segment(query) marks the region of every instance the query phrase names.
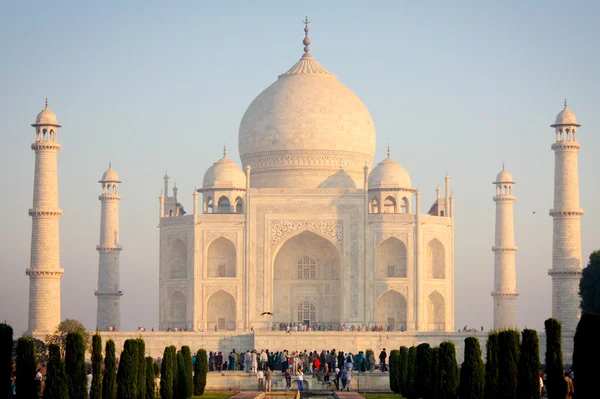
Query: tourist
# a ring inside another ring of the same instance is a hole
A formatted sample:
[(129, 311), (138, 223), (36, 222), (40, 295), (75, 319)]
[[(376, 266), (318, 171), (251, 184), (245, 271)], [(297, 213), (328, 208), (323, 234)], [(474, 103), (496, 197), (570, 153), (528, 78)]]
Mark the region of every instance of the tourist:
[(91, 369), (88, 369), (87, 380), (87, 385), (88, 397), (91, 391), (92, 382), (93, 378), (92, 371)]
[(338, 391), (340, 388), (341, 370), (338, 368), (336, 368), (335, 371), (335, 380), (334, 380), (336, 388)]
[(370, 372), (374, 372), (375, 368), (375, 359), (374, 354), (372, 351), (369, 355), (368, 362), (369, 360), (369, 370)]
[(257, 373), (258, 386), (258, 390), (259, 392), (263, 391), (263, 381), (264, 375), (262, 370), (259, 370)]
[(386, 350), (384, 347), (379, 356), (380, 364), (380, 368), (382, 372), (386, 371), (386, 361), (387, 355)]
[(256, 350), (255, 348), (251, 353), (251, 371), (252, 373), (256, 373), (257, 372), (258, 362)]
[(288, 368), (287, 368), (284, 375), (286, 383), (286, 391), (290, 391), (291, 387), (291, 370)]
[(302, 370), (299, 369), (296, 374), (297, 378), (298, 389), (301, 393), (303, 390), (303, 375)]
[(346, 368), (347, 368), (350, 370), (354, 369), (353, 368), (353, 364), (354, 362), (352, 353), (351, 352), (346, 356), (345, 360), (346, 364)]
[(37, 369), (37, 372), (35, 376), (35, 380), (38, 394), (38, 398), (39, 396), (41, 398), (43, 394), (43, 377), (41, 371), (41, 369)]
[(220, 373), (222, 371), (223, 359), (223, 355), (221, 351), (219, 351), (216, 357), (217, 369)]
[(215, 371), (215, 356), (213, 352), (211, 351), (210, 350), (209, 357), (209, 371)]
[(273, 371), (272, 372), (271, 368), (267, 368), (265, 375), (266, 385), (266, 392), (271, 392), (271, 388)]
[[(337, 356), (337, 367), (341, 369), (345, 367), (345, 356), (343, 351), (339, 351), (338, 355)], [(333, 370), (335, 367), (335, 363), (332, 367)]]
[(351, 382), (352, 378), (352, 370), (350, 367), (347, 371), (347, 377), (346, 390), (349, 391), (350, 389)]
[(237, 368), (237, 355), (235, 351), (235, 349), (233, 349), (230, 353), (228, 357), (229, 359), (229, 370), (234, 370), (234, 372)]
[(341, 377), (342, 387), (342, 391), (346, 390), (346, 387), (348, 375), (348, 370), (345, 368), (343, 368), (340, 373)]
[(564, 398), (568, 399), (574, 397), (574, 387), (572, 379), (570, 377), (568, 372), (564, 372), (564, 377), (566, 388), (566, 397)]
[(268, 361), (268, 357), (267, 352), (266, 352), (263, 350), (261, 350), (260, 357), (260, 369), (264, 371), (265, 369), (266, 371), (266, 365)]

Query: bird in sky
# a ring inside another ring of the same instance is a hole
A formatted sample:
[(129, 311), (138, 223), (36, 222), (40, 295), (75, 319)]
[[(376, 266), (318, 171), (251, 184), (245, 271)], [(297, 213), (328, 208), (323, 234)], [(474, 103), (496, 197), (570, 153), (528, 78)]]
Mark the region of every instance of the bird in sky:
[(273, 313), (271, 312), (264, 311), (266, 312), (261, 313), (261, 315), (273, 315)]

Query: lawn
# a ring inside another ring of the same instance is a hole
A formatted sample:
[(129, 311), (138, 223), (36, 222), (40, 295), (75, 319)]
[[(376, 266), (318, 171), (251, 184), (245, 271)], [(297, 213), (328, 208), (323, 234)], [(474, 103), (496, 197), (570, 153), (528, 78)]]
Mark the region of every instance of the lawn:
[(208, 392), (201, 396), (192, 396), (192, 398), (190, 399), (225, 399), (230, 398), (230, 397), (235, 395), (236, 393), (229, 392), (227, 393), (222, 393)]
[(400, 399), (404, 398), (400, 395), (391, 393), (379, 393), (375, 394), (363, 393), (365, 394), (361, 394), (367, 399)]

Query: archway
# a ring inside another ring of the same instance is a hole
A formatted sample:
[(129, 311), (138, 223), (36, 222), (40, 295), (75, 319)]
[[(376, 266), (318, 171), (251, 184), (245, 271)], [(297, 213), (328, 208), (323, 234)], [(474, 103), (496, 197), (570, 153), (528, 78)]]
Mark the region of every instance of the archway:
[(434, 291), (428, 296), (427, 313), (427, 331), (445, 331), (445, 301), (442, 295), (438, 291)]
[[(310, 231), (305, 231), (285, 241), (275, 257), (273, 274), (274, 278), (273, 311), (274, 315), (273, 321), (277, 323), (295, 323), (306, 320), (315, 321), (338, 326), (341, 321), (341, 263), (339, 251), (330, 241)], [(310, 316), (313, 309), (306, 303), (314, 305), (314, 318)], [(300, 320), (300, 305), (302, 309), (302, 319)], [(310, 317), (304, 319), (305, 314)]]
[(187, 305), (185, 295), (179, 291), (174, 291), (171, 295), (169, 299), (169, 304), (168, 327), (185, 327), (186, 323)]
[(376, 198), (372, 198), (372, 199), (370, 202), (370, 207), (369, 205), (370, 211), (370, 213), (375, 214), (379, 213), (379, 204)]
[(428, 246), (427, 269), (427, 278), (438, 279), (445, 279), (445, 252), (443, 244), (437, 239), (434, 239), (429, 242)]
[(236, 301), (232, 295), (220, 289), (209, 298), (207, 306), (207, 322), (209, 331), (226, 330), (236, 330)]
[(237, 197), (235, 203), (235, 213), (242, 213), (244, 212), (243, 207), (243, 200), (241, 197)]
[(384, 241), (378, 246), (377, 253), (377, 278), (381, 279), (390, 278), (407, 278), (407, 249), (404, 243), (395, 237), (390, 237)]
[(407, 319), (407, 302), (405, 297), (397, 291), (391, 290), (380, 296), (377, 302), (377, 311), (376, 322), (378, 326), (383, 326), (385, 330), (391, 331), (398, 330), (406, 331)]
[(209, 245), (207, 256), (207, 274), (209, 278), (224, 277), (236, 277), (236, 249), (234, 244), (229, 240), (220, 236)]
[(396, 213), (396, 201), (393, 197), (389, 196), (385, 199), (384, 204), (384, 213)]
[(218, 204), (218, 213), (231, 213), (231, 209), (230, 202), (228, 198), (224, 196), (223, 196), (219, 199)]
[(168, 275), (170, 279), (178, 279), (187, 278), (187, 250), (186, 245), (181, 239), (175, 239), (171, 244), (169, 248), (168, 255)]

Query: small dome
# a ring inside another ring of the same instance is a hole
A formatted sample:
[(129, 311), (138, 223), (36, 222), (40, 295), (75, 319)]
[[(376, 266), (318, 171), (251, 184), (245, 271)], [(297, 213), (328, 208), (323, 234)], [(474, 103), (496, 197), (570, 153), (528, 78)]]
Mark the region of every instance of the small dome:
[(376, 188), (403, 188), (407, 189), (411, 188), (411, 183), (410, 176), (406, 169), (400, 164), (392, 159), (388, 153), (388, 157), (378, 164), (369, 175), (368, 182), (369, 189)]
[(205, 173), (203, 181), (203, 189), (212, 188), (223, 188), (246, 189), (246, 176), (242, 169), (225, 155), (224, 154), (223, 158), (213, 164)]
[(116, 172), (109, 166), (109, 168), (104, 172), (100, 181), (98, 182), (115, 182), (120, 183), (119, 177), (118, 176)]
[(577, 122), (575, 114), (571, 111), (565, 106), (565, 107), (556, 117), (555, 123), (550, 127), (554, 127), (566, 125), (582, 126), (579, 124), (577, 124)]
[(514, 183), (512, 175), (506, 170), (504, 169), (497, 175), (496, 179), (496, 183)]
[(49, 125), (54, 126), (61, 127), (57, 120), (56, 115), (48, 108), (47, 101), (46, 106), (42, 111), (38, 113), (35, 123), (31, 126)]

